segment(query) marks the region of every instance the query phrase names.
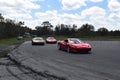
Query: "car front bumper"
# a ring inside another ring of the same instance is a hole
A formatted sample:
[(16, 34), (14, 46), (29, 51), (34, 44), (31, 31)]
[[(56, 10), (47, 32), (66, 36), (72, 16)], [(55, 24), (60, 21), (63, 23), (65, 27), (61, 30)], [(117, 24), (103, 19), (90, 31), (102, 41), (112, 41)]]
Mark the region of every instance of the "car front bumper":
[(34, 44), (38, 45), (36, 44), (42, 45), (46, 44), (44, 43), (46, 42), (32, 42), (33, 46)]
[(91, 51), (91, 48), (71, 48), (71, 51), (74, 52), (87, 52)]

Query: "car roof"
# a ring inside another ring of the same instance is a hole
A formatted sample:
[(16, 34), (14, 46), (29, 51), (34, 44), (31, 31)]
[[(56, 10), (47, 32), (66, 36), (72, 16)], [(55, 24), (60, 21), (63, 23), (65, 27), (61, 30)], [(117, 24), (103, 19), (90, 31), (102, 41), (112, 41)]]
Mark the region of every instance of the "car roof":
[(35, 37), (32, 39), (44, 39), (41, 37)]
[(80, 39), (78, 38), (68, 38), (68, 40), (73, 39)]
[(56, 39), (53, 37), (47, 37), (47, 39)]
[(55, 38), (53, 37), (47, 37), (50, 38)]

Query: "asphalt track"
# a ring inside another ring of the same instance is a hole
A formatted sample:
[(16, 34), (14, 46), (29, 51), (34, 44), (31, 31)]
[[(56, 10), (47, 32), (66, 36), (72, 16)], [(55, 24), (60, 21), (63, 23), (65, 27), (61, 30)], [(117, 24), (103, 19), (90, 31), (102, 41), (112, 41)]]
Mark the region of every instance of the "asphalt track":
[(57, 48), (57, 44), (45, 44), (44, 46), (36, 45), (31, 45), (31, 42), (27, 42), (21, 45), (19, 49), (19, 51), (24, 52), (24, 54), (26, 54), (30, 56), (34, 59), (39, 62), (40, 61), (41, 66), (38, 66), (41, 68), (45, 71), (47, 71), (52, 74), (63, 77), (65, 77), (65, 79), (72, 80), (120, 80), (120, 41), (87, 41), (91, 44), (92, 48), (91, 54), (81, 53), (70, 53), (70, 54), (65, 51), (58, 50)]
[[(36, 45), (31, 45), (31, 41), (29, 41), (24, 43), (20, 46), (14, 51), (11, 53), (14, 57), (16, 54), (16, 57), (15, 58), (19, 60), (17, 61), (21, 61), (20, 63), (25, 65), (20, 66), (23, 68), (31, 71), (36, 74), (38, 73), (40, 74), (38, 75), (43, 77), (43, 79), (35, 77), (33, 74), (32, 76), (37, 79), (32, 79), (30, 80), (120, 80), (120, 41), (86, 41), (89, 42), (91, 44), (92, 48), (91, 54), (83, 53), (70, 53), (70, 54), (65, 51), (58, 50), (57, 48), (57, 44), (45, 44), (44, 46)], [(50, 79), (49, 78), (49, 77), (53, 77)], [(24, 79), (19, 79), (22, 80), (26, 80)], [(32, 69), (33, 68), (35, 69)]]

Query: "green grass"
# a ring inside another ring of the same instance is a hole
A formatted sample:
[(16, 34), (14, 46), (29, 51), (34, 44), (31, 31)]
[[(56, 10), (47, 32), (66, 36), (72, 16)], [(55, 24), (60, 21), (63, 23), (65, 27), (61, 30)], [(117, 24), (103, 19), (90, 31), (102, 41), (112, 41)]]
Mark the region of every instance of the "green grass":
[(8, 39), (4, 39), (0, 40), (0, 45), (9, 45), (18, 44), (24, 42), (24, 40), (18, 40), (15, 38), (12, 38)]
[(24, 41), (31, 40), (30, 38), (25, 38), (22, 40), (17, 40), (17, 38), (10, 38), (8, 39), (1, 39), (0, 42), (0, 48), (4, 50), (2, 51), (0, 51), (0, 58), (5, 57), (12, 49), (8, 46), (15, 45), (16, 46), (24, 42)]
[[(91, 40), (94, 41), (92, 40), (99, 41), (120, 41), (120, 36), (115, 36), (117, 37), (113, 36), (109, 36), (105, 37), (78, 37), (82, 40)], [(11, 45), (20, 44), (24, 42), (25, 41), (31, 40), (31, 38), (24, 38), (24, 40), (18, 40), (15, 38), (11, 38), (9, 39), (1, 39), (0, 42), (0, 46), (4, 46)], [(68, 37), (62, 36), (56, 36), (55, 38), (58, 40), (63, 40), (67, 38)], [(45, 36), (44, 39), (46, 38)]]
[(11, 38), (7, 39), (1, 39), (0, 42), (0, 46), (11, 45), (19, 44), (24, 42), (25, 41), (30, 40), (30, 38), (25, 38), (22, 40), (17, 40), (17, 38)]

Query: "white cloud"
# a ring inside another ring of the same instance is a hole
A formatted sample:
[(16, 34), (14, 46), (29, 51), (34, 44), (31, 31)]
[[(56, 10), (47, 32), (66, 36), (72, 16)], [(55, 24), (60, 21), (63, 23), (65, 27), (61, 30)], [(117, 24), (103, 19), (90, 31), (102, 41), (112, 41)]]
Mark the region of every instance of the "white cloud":
[(80, 22), (80, 17), (81, 19), (80, 15), (76, 14), (69, 14), (65, 13), (60, 15), (61, 19), (64, 23), (65, 24), (71, 25), (74, 24), (78, 24), (79, 26)]
[[(36, 13), (36, 17), (38, 18), (38, 21), (42, 23), (44, 21), (50, 21), (54, 26), (58, 24), (78, 24), (78, 21), (80, 24), (80, 15), (76, 14), (71, 14), (63, 13), (65, 14), (60, 14), (56, 11), (47, 11), (44, 13), (40, 12)], [(39, 23), (39, 25), (40, 25), (40, 24)]]
[[(75, 24), (79, 27), (83, 24), (88, 23), (93, 24), (97, 30), (100, 27), (105, 27), (112, 30), (113, 29), (120, 29), (119, 24), (120, 26), (120, 2), (117, 0), (108, 0), (108, 6), (109, 10), (106, 10), (100, 7), (96, 6), (91, 6), (88, 8), (89, 3), (86, 2), (101, 2), (104, 0), (64, 0), (59, 0), (59, 2), (61, 1), (62, 5), (63, 5), (62, 8), (63, 10), (45, 10), (45, 12), (40, 12), (41, 11), (40, 9), (41, 5), (36, 2), (43, 1), (45, 0), (9, 0), (11, 1), (5, 0), (0, 0), (0, 11), (6, 19), (7, 18), (14, 19), (20, 21), (24, 21), (26, 25), (33, 29), (37, 26), (42, 25), (40, 24), (44, 21), (49, 21), (52, 25), (56, 26), (58, 24), (66, 24), (70, 25)], [(66, 12), (65, 10), (74, 10), (81, 8), (83, 6), (84, 6), (84, 10), (81, 12), (77, 10), (77, 12), (76, 13), (71, 11), (67, 13)], [(50, 4), (46, 4), (47, 8), (52, 7), (52, 5)], [(34, 10), (37, 12), (35, 12), (33, 12)], [(37, 11), (39, 10), (39, 12), (38, 13)], [(36, 11), (35, 9), (37, 9)], [(61, 11), (63, 11), (62, 13)]]
[(58, 15), (57, 11), (47, 11), (45, 12), (38, 12), (35, 14), (37, 18), (41, 20), (41, 21), (45, 20), (43, 21), (48, 21), (46, 20), (50, 21), (54, 20), (58, 18), (58, 17), (57, 13)]
[(87, 0), (62, 0), (63, 10), (74, 10), (80, 8), (82, 6), (86, 6), (86, 5), (85, 1)]
[(81, 16), (83, 19), (88, 20), (88, 22), (94, 25), (96, 25), (97, 29), (98, 28), (107, 24), (108, 24), (107, 21), (106, 15), (106, 11), (102, 8), (95, 6), (93, 7), (92, 7), (82, 11)]
[[(81, 8), (83, 6), (87, 6), (87, 3), (86, 2), (90, 1), (88, 0), (61, 0), (61, 2), (63, 6), (63, 10), (73, 10)], [(102, 2), (104, 0), (89, 0), (92, 2)]]
[(21, 11), (22, 12), (26, 10), (27, 11), (28, 10), (35, 9), (39, 9), (40, 7), (41, 6), (33, 2), (33, 0), (32, 1), (26, 0), (10, 0), (12, 1), (5, 0), (0, 0), (0, 10), (3, 10), (3, 8), (5, 12), (6, 11), (8, 10), (4, 9), (4, 7), (13, 9), (14, 10), (18, 12)]
[(34, 15), (38, 18), (37, 19), (33, 21), (32, 20), (30, 24), (28, 20), (28, 22), (25, 22), (32, 27), (31, 28), (35, 27), (36, 26), (40, 26), (41, 25), (43, 21), (48, 21), (54, 26), (56, 26), (58, 24), (66, 24), (70, 25), (75, 24), (80, 25), (81, 23), (80, 19), (80, 15), (76, 14), (68, 14), (66, 13), (60, 14), (56, 11), (48, 11), (44, 12), (38, 12)]
[(103, 17), (106, 15), (106, 11), (103, 9), (99, 7), (95, 6), (93, 7), (92, 7), (82, 11), (81, 15), (84, 17), (89, 16), (95, 17), (95, 18), (100, 16)]
[(120, 11), (120, 2), (117, 0), (108, 0), (108, 6), (111, 11)]
[(40, 1), (45, 1), (43, 0), (9, 0), (11, 1), (5, 0), (0, 0), (0, 11), (5, 18), (9, 18), (17, 21), (24, 21), (25, 23), (25, 25), (30, 26), (32, 29), (33, 25), (32, 23), (37, 24), (37, 22), (35, 22), (36, 20), (33, 21), (33, 17), (32, 13), (33, 15), (32, 10), (35, 9), (40, 9), (40, 5), (36, 3)]
[(119, 27), (120, 23), (120, 14), (112, 13), (108, 16), (108, 19), (111, 27), (112, 26), (114, 27), (112, 28), (120, 29), (120, 25)]
[(120, 14), (116, 15), (118, 14), (112, 13), (111, 13), (109, 17), (111, 20), (119, 21), (120, 23)]
[(19, 13), (19, 16), (18, 13), (11, 13), (9, 14), (5, 17), (12, 19), (27, 20), (32, 19), (32, 16), (30, 14), (26, 13)]
[(44, 0), (28, 0), (33, 2), (42, 1), (46, 1)]
[(119, 28), (120, 22), (120, 4), (119, 0), (108, 0), (108, 7), (110, 10), (110, 12), (108, 16), (109, 25), (114, 27), (111, 28), (115, 28), (120, 30), (120, 26)]
[(39, 9), (40, 7), (41, 6), (37, 4), (36, 1), (42, 1), (40, 0), (9, 0), (11, 1), (5, 0), (0, 0), (0, 11), (5, 17), (15, 19), (24, 19), (22, 20), (31, 19), (32, 18), (31, 11), (33, 9)]
[(102, 2), (104, 0), (89, 0), (92, 2)]

